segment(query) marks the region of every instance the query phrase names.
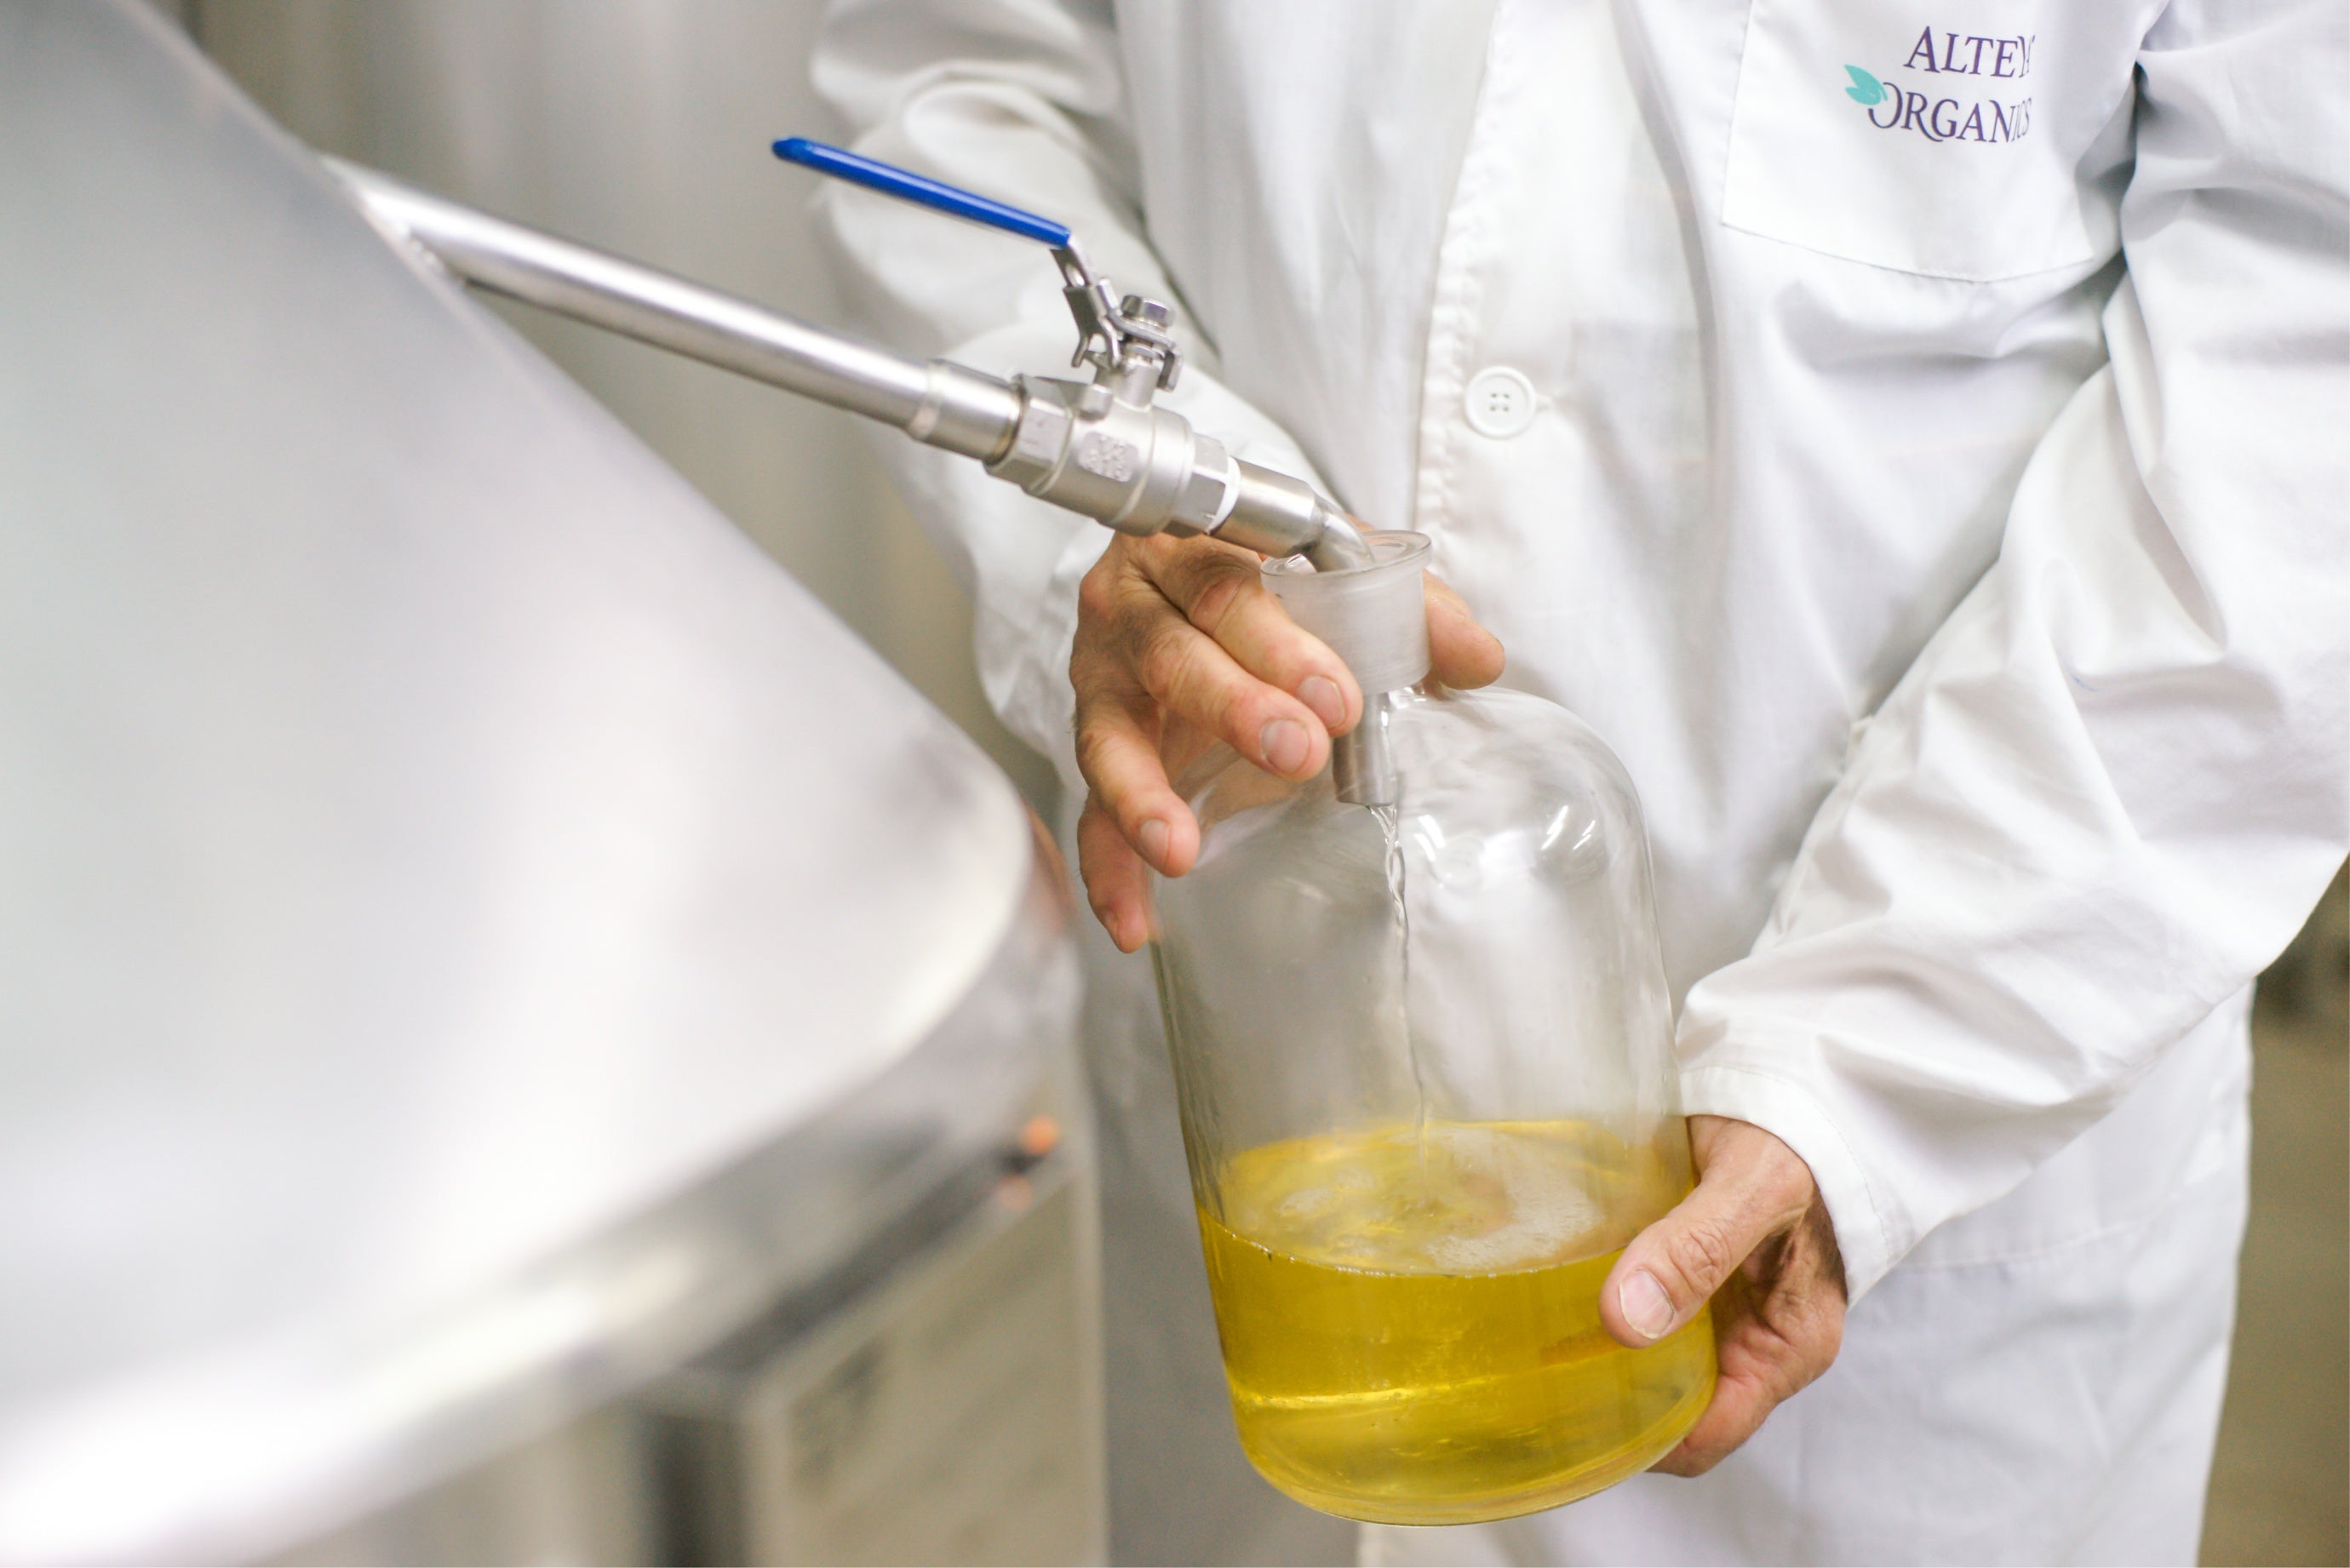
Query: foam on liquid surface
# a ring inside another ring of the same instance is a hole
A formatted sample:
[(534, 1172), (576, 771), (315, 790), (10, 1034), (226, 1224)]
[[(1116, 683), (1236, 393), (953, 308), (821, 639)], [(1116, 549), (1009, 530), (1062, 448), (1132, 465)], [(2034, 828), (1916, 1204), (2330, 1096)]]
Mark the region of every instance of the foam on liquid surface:
[(1418, 1132), (1408, 1127), (1369, 1134), (1296, 1140), (1248, 1151), (1231, 1161), (1222, 1184), (1226, 1223), (1243, 1237), (1301, 1261), (1342, 1268), (1393, 1273), (1492, 1274), (1550, 1266), (1600, 1251), (1603, 1211), (1591, 1192), (1587, 1150), (1545, 1124), (1430, 1122)]

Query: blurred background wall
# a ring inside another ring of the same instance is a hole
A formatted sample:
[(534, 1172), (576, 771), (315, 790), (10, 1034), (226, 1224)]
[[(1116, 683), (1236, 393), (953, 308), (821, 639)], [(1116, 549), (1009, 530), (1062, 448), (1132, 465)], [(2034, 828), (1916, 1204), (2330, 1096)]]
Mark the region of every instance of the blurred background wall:
[[(837, 128), (806, 85), (806, 56), (823, 5), (813, 0), (158, 0), (272, 115), (310, 144), (487, 208), (679, 272), (820, 323), (841, 319), (803, 213), (812, 178), (773, 160), (767, 144), (779, 134), (832, 135)], [(2207, 1563), (2342, 1563), (2350, 1557), (2350, 1036), (2345, 885), (2338, 878), (2307, 932), (2263, 981), (2255, 1023), (2254, 1194), (2234, 1361), (2204, 1547)], [(1050, 770), (993, 722), (972, 670), (968, 601), (881, 476), (859, 421), (708, 368), (518, 307), (497, 306), (986, 747), (1041, 806), (1054, 789)]]
[(2350, 884), (2339, 874), (2303, 933), (2261, 981), (2253, 1020), (2252, 1203), (2240, 1272), (2239, 1318), (2204, 1540), (2207, 1563), (2350, 1563)]

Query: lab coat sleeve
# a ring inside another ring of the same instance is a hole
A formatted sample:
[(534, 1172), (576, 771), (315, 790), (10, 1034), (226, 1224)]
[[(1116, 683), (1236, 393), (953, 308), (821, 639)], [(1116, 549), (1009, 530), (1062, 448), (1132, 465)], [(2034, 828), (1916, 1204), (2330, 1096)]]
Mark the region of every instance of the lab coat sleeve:
[(1693, 988), (1680, 1025), (1686, 1108), (1756, 1121), (1792, 1142), (1818, 1177), (1857, 1294), (1938, 1224), (1995, 1199), (2110, 1109), (2170, 1046), (2278, 954), (2319, 896), (2350, 841), (2350, 528), (2345, 528), (2350, 215), (2343, 161), (2350, 143), (2345, 14), (2335, 0), (2248, 6), (2189, 0), (2167, 12), (2141, 45), (2135, 169), (2123, 203), (2124, 277), (2103, 317), (2111, 361), (2064, 408), (2022, 477), (1997, 558), (1859, 734), (1752, 952)]
[[(815, 85), (843, 116), (855, 150), (1049, 215), (1073, 228), (1093, 264), (1120, 288), (1172, 303), (1187, 359), (1178, 389), (1161, 399), (1241, 458), (1320, 483), (1295, 444), (1275, 424), (1215, 379), (1213, 353), (1147, 238), (1116, 32), (1107, 5), (1077, 0), (841, 0), (828, 12), (813, 60)], [(1066, 672), (1079, 580), (1111, 539), (1099, 524), (1033, 499), (970, 462), (887, 433), (879, 447), (899, 484), (973, 597), (977, 664), (988, 699), (1011, 730), (1055, 762), (1066, 784), (1077, 785), (1069, 730), (1073, 701)], [(1076, 337), (1055, 270), (1042, 247), (836, 182), (820, 190), (817, 208), (849, 304), (868, 332), (909, 353), (942, 356), (985, 371), (1087, 378), (1068, 366)]]

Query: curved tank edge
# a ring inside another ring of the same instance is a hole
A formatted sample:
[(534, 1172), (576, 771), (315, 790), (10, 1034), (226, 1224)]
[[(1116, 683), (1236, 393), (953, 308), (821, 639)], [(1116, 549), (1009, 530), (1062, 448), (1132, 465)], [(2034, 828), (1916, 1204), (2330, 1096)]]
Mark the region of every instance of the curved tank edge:
[[(421, 1495), (650, 1386), (738, 1333), (793, 1291), (852, 1257), (858, 1240), (999, 1158), (1025, 1167), (1037, 1158), (1020, 1145), (1044, 1116), (1059, 1134), (1048, 1153), (1076, 1171), (1086, 1234), (1076, 1238), (1092, 1317), (1091, 1139), (1076, 1043), (1080, 986), (1064, 870), (1039, 824), (1025, 878), (982, 972), (915, 1046), (767, 1146), (743, 1151), (697, 1182), (582, 1245), (556, 1250), (510, 1282), (383, 1343), (228, 1349), (198, 1368), (172, 1366), (156, 1379), (153, 1425), (139, 1431), (140, 1387), (117, 1385), (96, 1406), (57, 1410), (54, 1432), (18, 1423), (9, 1449), (45, 1457), (28, 1469), (0, 1467), (0, 1561), (240, 1562), (303, 1555), (303, 1546)], [(14, 1532), (4, 1524), (33, 1490), (81, 1497), (139, 1492), (140, 1473), (202, 1480), (171, 1515), (131, 1529), (119, 1508), (102, 1539)], [(817, 1210), (845, 1194), (806, 1186), (813, 1170), (843, 1168), (842, 1145), (875, 1152), (858, 1213), (826, 1217)], [(239, 1496), (234, 1451), (242, 1441), (261, 1461)], [(219, 1421), (217, 1397), (234, 1385), (244, 1401), (236, 1422)], [(284, 1397), (255, 1397), (254, 1372), (265, 1367)], [(307, 1463), (297, 1475), (283, 1460), (298, 1446)], [(473, 1387), (453, 1386), (451, 1368), (471, 1370)]]

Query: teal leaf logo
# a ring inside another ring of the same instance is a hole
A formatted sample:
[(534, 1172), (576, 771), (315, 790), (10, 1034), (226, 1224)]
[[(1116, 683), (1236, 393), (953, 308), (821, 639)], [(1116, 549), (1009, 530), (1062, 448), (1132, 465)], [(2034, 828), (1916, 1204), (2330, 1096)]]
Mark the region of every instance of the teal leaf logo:
[(1865, 106), (1875, 106), (1886, 98), (1886, 89), (1881, 82), (1868, 72), (1856, 66), (1846, 65), (1846, 69), (1853, 83), (1846, 90), (1848, 97)]

